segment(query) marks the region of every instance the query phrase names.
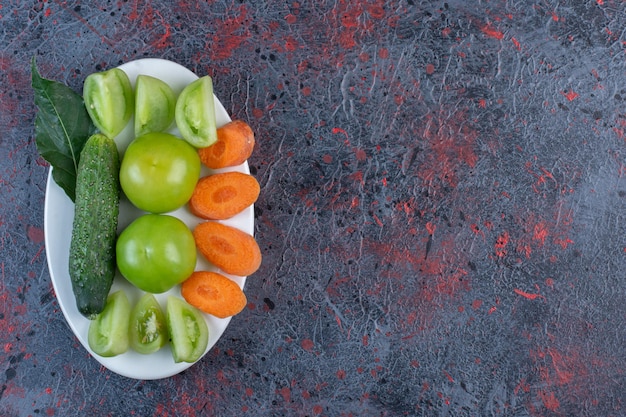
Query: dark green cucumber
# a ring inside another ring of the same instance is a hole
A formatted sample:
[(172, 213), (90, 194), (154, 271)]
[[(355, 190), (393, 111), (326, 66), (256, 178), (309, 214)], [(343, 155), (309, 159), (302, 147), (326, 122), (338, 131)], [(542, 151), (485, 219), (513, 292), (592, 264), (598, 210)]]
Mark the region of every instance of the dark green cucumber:
[(80, 313), (89, 319), (93, 319), (104, 309), (115, 273), (115, 244), (119, 210), (119, 197), (120, 193), (119, 176), (120, 161), (115, 141), (102, 134), (95, 134), (88, 139), (81, 153), (77, 173), (75, 209), (69, 257), (69, 273), (77, 307)]

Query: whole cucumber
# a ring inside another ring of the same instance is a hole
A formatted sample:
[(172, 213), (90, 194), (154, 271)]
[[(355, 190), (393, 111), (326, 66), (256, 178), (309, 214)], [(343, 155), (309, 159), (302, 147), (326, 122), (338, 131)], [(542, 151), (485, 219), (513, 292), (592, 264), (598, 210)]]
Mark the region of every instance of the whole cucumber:
[(104, 309), (115, 273), (115, 246), (119, 209), (119, 200), (120, 192), (119, 175), (120, 159), (115, 142), (107, 136), (97, 133), (88, 139), (81, 153), (77, 173), (75, 208), (69, 256), (69, 273), (78, 311), (90, 320), (94, 319)]

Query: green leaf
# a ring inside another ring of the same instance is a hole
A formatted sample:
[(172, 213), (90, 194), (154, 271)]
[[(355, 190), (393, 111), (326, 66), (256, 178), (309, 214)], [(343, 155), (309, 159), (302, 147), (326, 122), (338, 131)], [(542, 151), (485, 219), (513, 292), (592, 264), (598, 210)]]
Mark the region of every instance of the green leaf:
[(90, 136), (95, 133), (96, 129), (87, 112), (84, 103), (83, 98), (66, 85), (55, 81), (42, 78), (36, 67), (35, 58), (31, 61), (32, 73), (32, 87), (34, 91), (35, 104), (38, 108), (35, 124), (36, 145), (39, 153), (52, 167), (52, 175), (54, 180), (65, 192), (71, 200), (75, 202), (75, 191), (77, 171), (80, 153), (85, 143)]

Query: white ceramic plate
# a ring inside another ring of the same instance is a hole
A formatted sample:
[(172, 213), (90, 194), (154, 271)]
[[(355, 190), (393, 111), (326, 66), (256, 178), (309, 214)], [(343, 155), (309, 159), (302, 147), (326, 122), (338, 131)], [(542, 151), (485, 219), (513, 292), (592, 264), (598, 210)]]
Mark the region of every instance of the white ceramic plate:
[[(90, 321), (81, 315), (77, 309), (68, 270), (69, 249), (72, 229), (74, 205), (64, 192), (53, 180), (50, 171), (47, 182), (44, 215), (45, 245), (51, 279), (59, 304), (68, 323), (75, 334), (87, 351), (104, 366), (115, 373), (131, 378), (140, 379), (157, 379), (164, 378), (177, 374), (190, 367), (191, 363), (174, 363), (169, 344), (156, 353), (145, 355), (139, 354), (130, 349), (127, 353), (111, 358), (100, 357), (89, 348), (87, 337)], [(134, 86), (137, 75), (146, 74), (162, 79), (170, 85), (177, 95), (188, 84), (199, 77), (183, 66), (170, 61), (159, 59), (141, 59), (121, 65), (120, 68), (126, 72)], [(209, 330), (209, 341), (205, 355), (222, 335), (231, 319), (221, 319), (204, 314)], [(236, 227), (252, 235), (254, 227), (253, 205), (223, 223)], [(120, 205), (118, 233), (134, 219), (143, 213), (131, 205), (122, 194)], [(128, 282), (118, 271), (111, 290), (124, 289), (133, 305), (143, 293)], [(133, 122), (132, 118), (122, 133), (115, 138), (121, 157), (133, 137)], [(203, 220), (194, 216), (185, 207), (170, 213), (181, 219), (192, 229)], [(231, 120), (221, 102), (215, 97), (215, 108), (218, 127)], [(180, 285), (167, 292), (156, 296), (165, 312), (166, 297), (173, 294), (180, 297)], [(199, 254), (196, 269), (219, 271)], [(239, 166), (218, 171), (239, 171), (249, 174), (248, 163)], [(245, 277), (236, 277), (222, 272), (243, 287), (245, 283)], [(202, 176), (216, 172), (203, 167)], [(168, 132), (179, 135), (175, 126)]]

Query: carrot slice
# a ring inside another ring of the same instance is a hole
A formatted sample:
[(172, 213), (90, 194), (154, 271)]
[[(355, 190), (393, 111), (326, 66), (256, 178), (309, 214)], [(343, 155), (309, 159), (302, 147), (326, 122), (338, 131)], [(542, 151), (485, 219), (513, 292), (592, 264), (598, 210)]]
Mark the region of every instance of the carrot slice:
[(196, 271), (186, 280), (181, 285), (181, 294), (186, 301), (193, 306), (204, 312), (220, 318), (224, 318), (236, 315), (243, 310), (247, 303), (247, 299), (244, 293), (237, 283), (223, 275), (215, 272), (203, 271)]
[(207, 147), (198, 149), (198, 153), (202, 162), (209, 168), (216, 169), (235, 166), (241, 164), (248, 159), (252, 153), (255, 143), (254, 133), (248, 124), (241, 120), (234, 120), (222, 126), (217, 129), (217, 142)]
[(197, 183), (189, 203), (189, 208), (193, 214), (204, 219), (219, 220), (227, 219), (239, 213), (256, 201), (260, 192), (260, 187), (258, 182), (253, 176), (239, 172), (226, 172), (203, 177)]
[(262, 260), (260, 249), (254, 237), (234, 227), (211, 221), (207, 221), (196, 226), (193, 232), (197, 247), (201, 254), (211, 263), (225, 272), (232, 275), (245, 276), (252, 274), (259, 268)]

